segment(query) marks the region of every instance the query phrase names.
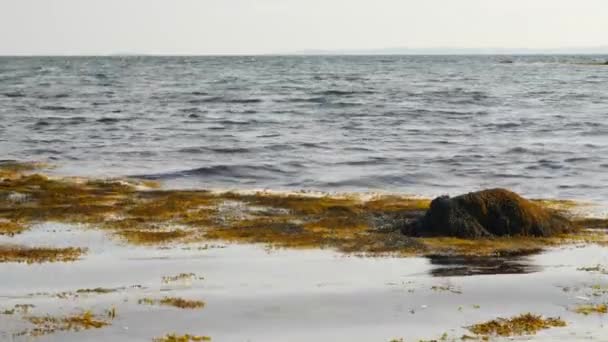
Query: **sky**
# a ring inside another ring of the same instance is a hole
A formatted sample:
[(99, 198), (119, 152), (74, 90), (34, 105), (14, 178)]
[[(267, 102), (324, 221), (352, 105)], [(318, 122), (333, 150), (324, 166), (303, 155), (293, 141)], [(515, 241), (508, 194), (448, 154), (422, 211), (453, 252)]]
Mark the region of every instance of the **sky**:
[(403, 47), (416, 48), (549, 48), (608, 46), (608, 0), (0, 0), (0, 55), (181, 54), (245, 54), (290, 53), (308, 50), (374, 49)]

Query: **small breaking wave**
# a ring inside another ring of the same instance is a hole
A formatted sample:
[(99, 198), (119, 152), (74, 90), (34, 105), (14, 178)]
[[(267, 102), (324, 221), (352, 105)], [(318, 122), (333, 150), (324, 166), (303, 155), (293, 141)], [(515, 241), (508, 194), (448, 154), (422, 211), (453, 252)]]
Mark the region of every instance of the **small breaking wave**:
[(216, 178), (236, 178), (234, 177), (249, 179), (271, 179), (277, 175), (283, 175), (291, 173), (275, 166), (267, 165), (217, 165), (211, 166), (172, 172), (131, 176), (135, 178), (154, 180), (164, 180), (177, 179), (187, 177)]

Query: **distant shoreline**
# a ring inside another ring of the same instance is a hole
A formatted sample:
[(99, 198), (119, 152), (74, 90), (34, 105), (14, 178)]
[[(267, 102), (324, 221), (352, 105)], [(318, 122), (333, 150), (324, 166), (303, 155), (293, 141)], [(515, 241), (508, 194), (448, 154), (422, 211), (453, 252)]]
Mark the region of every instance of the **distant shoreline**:
[(593, 57), (604, 57), (608, 56), (608, 51), (603, 53), (538, 53), (312, 53), (258, 54), (127, 54), (123, 55), (119, 54), (77, 54), (55, 55), (20, 54), (2, 55), (0, 53), (0, 58), (68, 58), (72, 57), (95, 58), (128, 58), (151, 57), (164, 57), (168, 58), (177, 57), (194, 57), (201, 58), (205, 57), (214, 58), (231, 57), (235, 58), (244, 57), (254, 57), (258, 58), (263, 57), (378, 57), (389, 56), (394, 57), (398, 56), (411, 57), (441, 57), (460, 56), (465, 57), (469, 56), (490, 57), (494, 56), (498, 57), (502, 56), (517, 57), (553, 56), (574, 57), (578, 56)]

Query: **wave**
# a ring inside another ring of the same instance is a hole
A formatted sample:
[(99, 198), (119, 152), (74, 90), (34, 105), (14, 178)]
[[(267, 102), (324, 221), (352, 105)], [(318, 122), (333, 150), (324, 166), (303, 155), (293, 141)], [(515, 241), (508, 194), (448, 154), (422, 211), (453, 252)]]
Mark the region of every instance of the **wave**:
[(523, 147), (514, 147), (516, 148), (512, 148), (506, 151), (507, 154), (521, 154), (532, 153), (534, 152), (530, 150)]
[(366, 90), (358, 90), (360, 91), (352, 90), (326, 90), (322, 91), (314, 92), (314, 94), (326, 96), (346, 96), (370, 94), (375, 94), (375, 92), (374, 91)]
[(323, 143), (305, 142), (304, 143), (300, 143), (299, 145), (306, 148), (310, 148), (325, 149), (330, 149), (328, 145), (329, 144)]
[(263, 99), (253, 98), (228, 98), (224, 96), (213, 96), (215, 97), (210, 97), (202, 99), (195, 99), (188, 101), (191, 104), (216, 103), (240, 104), (246, 104), (261, 103)]
[(76, 125), (81, 124), (87, 122), (87, 117), (76, 116), (74, 117), (49, 117), (42, 119), (38, 120), (33, 126), (48, 126), (53, 124), (70, 125)]
[(39, 108), (43, 110), (58, 111), (72, 111), (77, 109), (73, 107), (61, 106), (54, 106), (50, 105), (52, 106), (43, 106)]
[(4, 93), (3, 95), (10, 98), (17, 98), (26, 97), (26, 95), (24, 93), (20, 92), (7, 92), (9, 93)]
[(228, 154), (249, 153), (253, 150), (246, 148), (233, 148), (211, 147), (187, 147), (178, 150), (178, 152), (183, 153), (191, 153), (195, 154), (208, 152), (212, 152), (222, 154)]
[(484, 125), (484, 127), (488, 128), (503, 129), (509, 129), (522, 127), (522, 123), (508, 122), (504, 122), (506, 123), (496, 123)]
[(317, 183), (314, 185), (323, 188), (350, 189), (378, 189), (385, 188), (389, 184), (392, 186), (399, 186), (410, 185), (416, 183), (416, 177), (411, 175), (379, 175), (377, 176), (367, 176), (355, 177), (334, 181)]
[(564, 162), (571, 163), (577, 163), (590, 161), (593, 159), (586, 157), (575, 157), (573, 158), (569, 158), (564, 160)]
[(279, 175), (285, 175), (291, 173), (275, 166), (267, 165), (214, 165), (216, 166), (211, 166), (179, 171), (163, 173), (140, 175), (131, 176), (135, 178), (154, 180), (166, 180), (192, 177), (211, 178), (221, 178), (232, 179), (236, 178), (247, 179), (273, 179)]
[(348, 161), (336, 163), (336, 165), (357, 166), (379, 165), (380, 164), (388, 164), (393, 159), (382, 157), (370, 157), (369, 159)]
[(275, 102), (284, 103), (324, 103), (328, 100), (324, 97), (298, 97), (296, 98), (291, 98), (275, 100)]
[(66, 93), (61, 93), (57, 94), (40, 94), (36, 96), (34, 96), (38, 99), (57, 99), (66, 98), (70, 97), (70, 94)]
[(119, 118), (107, 117), (104, 117), (97, 119), (96, 122), (107, 124), (112, 124), (117, 123), (123, 121), (130, 121), (134, 119), (132, 118)]

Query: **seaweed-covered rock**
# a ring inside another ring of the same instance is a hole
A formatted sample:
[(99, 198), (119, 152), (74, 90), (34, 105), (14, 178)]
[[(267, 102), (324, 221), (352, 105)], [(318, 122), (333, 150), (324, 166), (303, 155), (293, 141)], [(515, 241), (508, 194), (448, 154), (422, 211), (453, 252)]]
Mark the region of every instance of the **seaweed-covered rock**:
[(539, 236), (546, 237), (575, 230), (574, 226), (569, 220), (555, 212), (544, 208), (510, 191), (503, 189), (490, 189), (466, 194), (451, 198), (447, 196), (438, 197), (431, 202), (430, 208), (424, 216), (403, 228), (402, 232), (407, 235), (420, 236), (449, 236), (465, 238), (475, 238), (499, 236)]

